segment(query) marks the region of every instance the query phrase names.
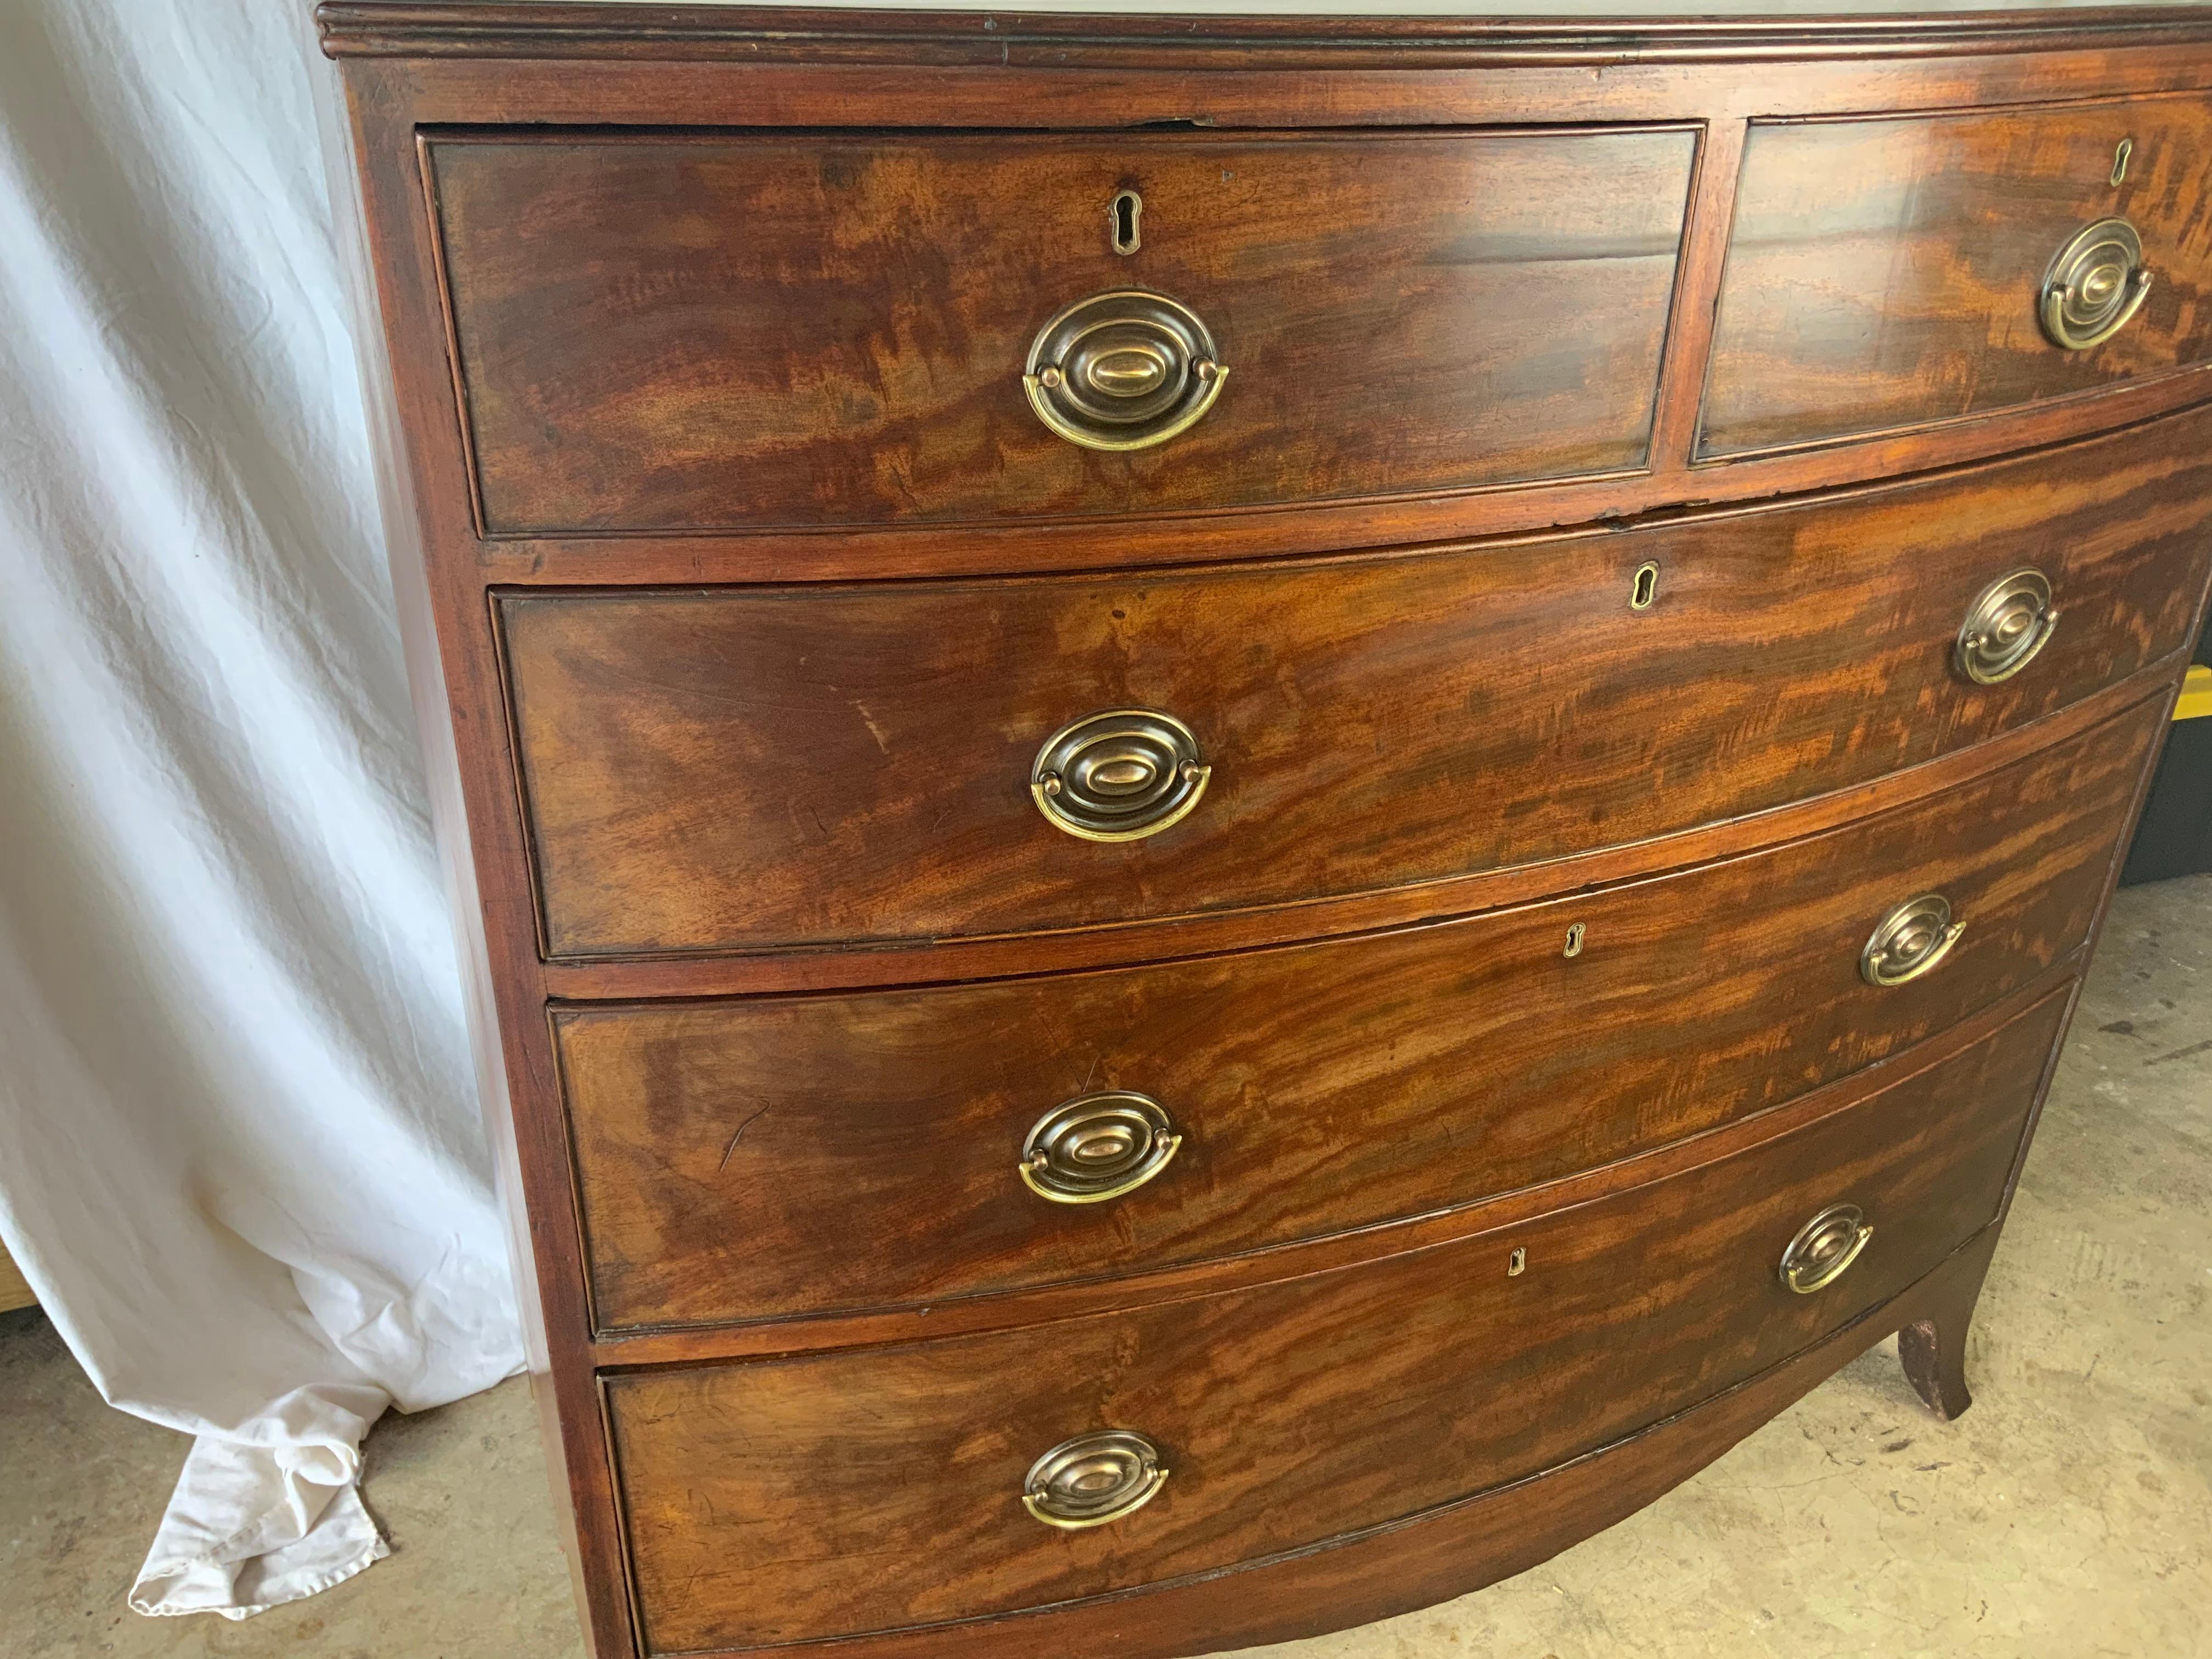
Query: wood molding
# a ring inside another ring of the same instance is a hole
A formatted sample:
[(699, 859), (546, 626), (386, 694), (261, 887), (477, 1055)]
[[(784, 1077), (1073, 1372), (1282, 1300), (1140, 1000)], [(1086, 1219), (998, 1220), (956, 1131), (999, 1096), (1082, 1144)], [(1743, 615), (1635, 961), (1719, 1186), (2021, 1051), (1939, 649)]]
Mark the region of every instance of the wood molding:
[(325, 52), (334, 57), (507, 57), (735, 58), (763, 62), (998, 63), (1010, 65), (1190, 67), (1231, 60), (1263, 67), (1511, 67), (2036, 52), (2081, 46), (2143, 45), (2201, 40), (2212, 31), (2212, 8), (2114, 7), (1927, 17), (1840, 16), (1662, 21), (1410, 16), (1313, 18), (1294, 16), (1031, 14), (970, 11), (879, 11), (715, 5), (419, 3), (419, 0), (326, 0), (315, 12)]

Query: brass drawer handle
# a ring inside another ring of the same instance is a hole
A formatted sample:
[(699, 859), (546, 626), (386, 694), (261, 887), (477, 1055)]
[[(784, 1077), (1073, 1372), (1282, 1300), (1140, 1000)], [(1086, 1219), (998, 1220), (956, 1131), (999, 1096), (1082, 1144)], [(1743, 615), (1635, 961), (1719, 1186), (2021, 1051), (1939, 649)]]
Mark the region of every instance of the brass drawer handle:
[(2045, 275), (2040, 295), (2040, 316), (2044, 331), (2053, 343), (2069, 351), (2093, 347), (2114, 335), (2135, 316), (2148, 295), (2154, 276), (2144, 265), (2139, 234), (2128, 220), (2112, 216), (2081, 228), (2057, 252)]
[(1155, 1496), (1170, 1474), (1158, 1447), (1143, 1434), (1111, 1430), (1079, 1436), (1049, 1449), (1032, 1464), (1024, 1480), (1022, 1502), (1031, 1516), (1049, 1526), (1071, 1531), (1100, 1526), (1133, 1513)]
[(1165, 1169), (1182, 1144), (1166, 1110), (1147, 1096), (1130, 1091), (1110, 1091), (1087, 1094), (1063, 1103), (1037, 1121), (1025, 1139), (1019, 1170), (1022, 1180), (1036, 1195), (1060, 1204), (1088, 1204), (1115, 1199), (1145, 1185)]
[(1904, 984), (1933, 970), (1947, 956), (1963, 932), (1963, 924), (1953, 921), (1950, 904), (1941, 894), (1920, 895), (1894, 908), (1881, 921), (1863, 946), (1860, 959), (1860, 974), (1868, 983), (1882, 988)]
[(1030, 349), (1023, 380), (1032, 409), (1047, 428), (1079, 447), (1108, 451), (1130, 451), (1157, 445), (1188, 428), (1206, 414), (1218, 398), (1228, 372), (1204, 323), (1186, 307), (1159, 294), (1127, 289), (1093, 295), (1062, 309), (1042, 327)]
[(1178, 822), (1197, 805), (1212, 775), (1194, 734), (1181, 720), (1151, 710), (1125, 709), (1097, 713), (1068, 725), (1046, 740), (1034, 760), (1030, 785), (1034, 802), (1049, 823), (1079, 838), (1102, 842), (1128, 842), (1157, 834)]
[(1972, 604), (1957, 637), (1954, 660), (1960, 673), (1977, 685), (1997, 684), (2021, 671), (2048, 643), (2059, 619), (2048, 579), (2039, 570), (2028, 566), (2008, 573), (1985, 586)]
[(1874, 1229), (1857, 1206), (1837, 1203), (1822, 1210), (1804, 1224), (1784, 1251), (1779, 1266), (1780, 1279), (1791, 1292), (1811, 1294), (1835, 1281), (1852, 1265), (1871, 1237)]

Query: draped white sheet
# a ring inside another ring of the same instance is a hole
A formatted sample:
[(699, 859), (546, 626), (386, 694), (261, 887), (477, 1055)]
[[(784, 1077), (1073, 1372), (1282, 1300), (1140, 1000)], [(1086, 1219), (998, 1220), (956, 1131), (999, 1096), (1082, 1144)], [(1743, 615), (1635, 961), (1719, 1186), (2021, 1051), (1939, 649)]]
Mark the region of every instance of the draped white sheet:
[(334, 244), (309, 76), (331, 72), (313, 50), (306, 0), (0, 0), (0, 1235), (110, 1403), (198, 1437), (131, 1601), (141, 1611), (248, 1613), (337, 1583), (385, 1552), (356, 1490), (361, 1437), (388, 1403), (418, 1409), (483, 1387), (519, 1367), (521, 1345), (465, 1050), (453, 948), (430, 835), (373, 495), (355, 352)]

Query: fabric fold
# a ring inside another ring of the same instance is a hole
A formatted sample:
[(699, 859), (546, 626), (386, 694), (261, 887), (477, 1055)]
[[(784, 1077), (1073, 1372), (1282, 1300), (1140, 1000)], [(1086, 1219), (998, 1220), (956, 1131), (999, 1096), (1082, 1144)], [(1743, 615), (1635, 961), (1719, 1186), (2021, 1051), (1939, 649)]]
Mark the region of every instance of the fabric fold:
[(199, 1437), (188, 1455), (160, 1528), (128, 1598), (133, 1610), (155, 1617), (209, 1611), (235, 1620), (328, 1589), (390, 1553), (360, 1493), (362, 1438), (388, 1402), (378, 1389), (319, 1385), (294, 1391), (247, 1427), (248, 1437)]
[(313, 90), (333, 70), (314, 49), (309, 7), (256, 0), (25, 0), (9, 13), (0, 91), (0, 1235), (106, 1401), (194, 1438), (129, 1604), (143, 1613), (244, 1616), (340, 1583), (387, 1553), (361, 1492), (363, 1438), (384, 1411), (442, 1405), (521, 1368), (522, 1343), (463, 1022), (461, 986), (385, 562), (360, 380)]

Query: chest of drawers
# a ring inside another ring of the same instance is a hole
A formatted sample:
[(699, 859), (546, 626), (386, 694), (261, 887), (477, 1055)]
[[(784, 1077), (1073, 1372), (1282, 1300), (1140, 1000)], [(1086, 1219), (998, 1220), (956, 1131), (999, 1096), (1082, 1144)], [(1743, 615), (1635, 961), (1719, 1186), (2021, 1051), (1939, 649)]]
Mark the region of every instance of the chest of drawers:
[(1168, 1659), (1337, 1628), (1461, 1593), (1531, 1565), (1649, 1502), (1885, 1335), (1940, 1416), (1965, 1409), (1964, 1334), (2212, 580), (2212, 9), (1666, 22), (1102, 17), (365, 1), (322, 6), (363, 214), (395, 576), (470, 969), (481, 1066), (591, 1642), (600, 1659), (818, 1648), (862, 1659), (1089, 1650)]

